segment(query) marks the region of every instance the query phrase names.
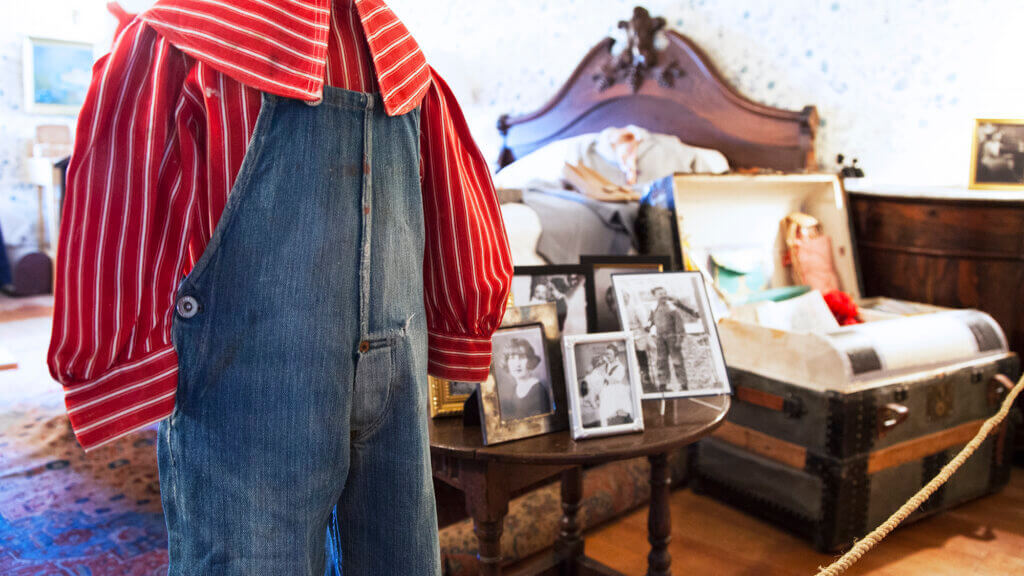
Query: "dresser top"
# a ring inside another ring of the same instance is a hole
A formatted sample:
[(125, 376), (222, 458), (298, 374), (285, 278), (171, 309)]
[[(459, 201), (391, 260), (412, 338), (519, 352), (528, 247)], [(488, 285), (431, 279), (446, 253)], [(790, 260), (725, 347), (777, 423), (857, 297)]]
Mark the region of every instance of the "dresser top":
[(1024, 190), (1016, 191), (1004, 190), (976, 190), (961, 186), (922, 186), (874, 183), (867, 179), (855, 178), (846, 178), (844, 182), (844, 187), (848, 193), (886, 197), (943, 200), (988, 201), (1024, 202)]

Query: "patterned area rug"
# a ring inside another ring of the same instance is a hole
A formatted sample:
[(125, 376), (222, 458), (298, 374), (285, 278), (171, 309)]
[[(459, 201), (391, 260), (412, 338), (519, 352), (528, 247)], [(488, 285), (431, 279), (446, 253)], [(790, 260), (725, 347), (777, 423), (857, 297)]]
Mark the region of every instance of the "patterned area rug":
[(75, 441), (64, 412), (62, 392), (58, 384), (50, 379), (45, 361), (51, 324), (48, 313), (13, 315), (32, 299), (0, 299), (0, 340), (17, 357), (19, 369), (0, 371), (0, 574), (5, 576), (100, 575), (150, 576), (167, 574), (166, 532), (160, 503), (155, 446), (155, 426), (86, 454)]
[(166, 533), (159, 495), (155, 447), (155, 429), (148, 429), (86, 454), (75, 441), (65, 416), (34, 410), (6, 413), (0, 416), (0, 573), (8, 576), (93, 575), (155, 576), (167, 573)]
[[(101, 576), (164, 576), (167, 571), (166, 532), (160, 502), (153, 427), (87, 454), (77, 445), (65, 417), (33, 410), (0, 415), (0, 574), (7, 576)], [(580, 521), (584, 527), (593, 527), (643, 503), (649, 495), (646, 460), (642, 459), (601, 466), (586, 473)], [(517, 499), (511, 504), (502, 540), (503, 553), (510, 560), (525, 558), (550, 546), (557, 536), (560, 509), (559, 486), (555, 483)], [(477, 573), (476, 544), (470, 520), (447, 527), (440, 534), (446, 575), (459, 576)]]
[[(85, 454), (75, 440), (63, 410), (61, 388), (50, 379), (44, 362), (51, 319), (44, 317), (0, 322), (0, 340), (18, 356), (19, 369), (0, 372), (0, 576), (164, 576), (167, 571), (166, 531), (160, 501), (154, 426)], [(586, 472), (580, 520), (584, 527), (592, 527), (643, 504), (649, 494), (646, 459), (608, 464)], [(552, 484), (512, 501), (502, 537), (502, 550), (509, 560), (526, 558), (552, 545), (557, 535), (561, 510), (558, 484)], [(466, 520), (447, 527), (439, 534), (446, 576), (460, 576), (477, 573), (476, 544), (471, 521)], [(674, 458), (675, 478), (683, 477), (684, 460)]]

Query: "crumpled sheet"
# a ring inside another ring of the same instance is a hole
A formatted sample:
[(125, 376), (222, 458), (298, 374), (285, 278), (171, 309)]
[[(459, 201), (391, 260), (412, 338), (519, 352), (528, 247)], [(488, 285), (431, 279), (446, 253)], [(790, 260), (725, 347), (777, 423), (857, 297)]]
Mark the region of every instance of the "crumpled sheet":
[(622, 255), (635, 253), (635, 225), (639, 203), (606, 203), (587, 198), (573, 191), (557, 189), (534, 189), (524, 190), (522, 202), (534, 210), (540, 219), (543, 227), (536, 252), (553, 264), (578, 264), (580, 255)]

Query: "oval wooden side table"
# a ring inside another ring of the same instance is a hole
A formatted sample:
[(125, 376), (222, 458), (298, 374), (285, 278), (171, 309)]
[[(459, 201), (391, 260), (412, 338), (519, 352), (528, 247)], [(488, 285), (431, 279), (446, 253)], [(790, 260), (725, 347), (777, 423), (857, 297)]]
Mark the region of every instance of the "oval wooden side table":
[(479, 427), (466, 427), (459, 419), (435, 419), (430, 422), (430, 442), (434, 476), (464, 492), (468, 511), (473, 520), (479, 547), (480, 575), (497, 576), (503, 573), (500, 540), (510, 498), (554, 474), (561, 474), (562, 516), (558, 541), (551, 552), (532, 559), (517, 568), (515, 575), (557, 574), (579, 576), (622, 574), (585, 556), (581, 527), (577, 518), (582, 492), (582, 466), (646, 456), (650, 462), (651, 495), (648, 520), (648, 539), (651, 545), (648, 561), (648, 576), (669, 576), (671, 559), (667, 549), (671, 532), (669, 501), (670, 476), (668, 464), (669, 453), (694, 442), (713, 431), (722, 421), (730, 405), (729, 397), (666, 400), (663, 415), (660, 401), (644, 401), (644, 432), (574, 442), (568, 430), (491, 446), (483, 446)]

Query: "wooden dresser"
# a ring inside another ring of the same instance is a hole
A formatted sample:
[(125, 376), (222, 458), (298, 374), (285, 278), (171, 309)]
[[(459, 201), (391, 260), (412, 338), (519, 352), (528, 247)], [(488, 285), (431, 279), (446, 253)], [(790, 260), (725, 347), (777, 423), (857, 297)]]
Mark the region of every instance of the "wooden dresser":
[[(980, 309), (992, 315), (1005, 331), (1012, 351), (1024, 356), (1024, 193), (942, 188), (923, 189), (870, 186), (847, 180), (847, 189), (865, 296), (885, 296), (951, 307)], [(1015, 438), (1018, 458), (1024, 456), (1024, 431), (1022, 427)]]
[(989, 313), (1000, 323), (1007, 335), (1011, 349), (1019, 354), (1024, 353), (1024, 193), (977, 191), (965, 189), (919, 189), (871, 187), (847, 182), (850, 208), (866, 296), (884, 296), (959, 308), (976, 308)]

